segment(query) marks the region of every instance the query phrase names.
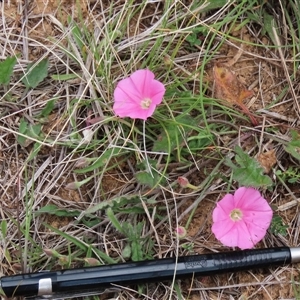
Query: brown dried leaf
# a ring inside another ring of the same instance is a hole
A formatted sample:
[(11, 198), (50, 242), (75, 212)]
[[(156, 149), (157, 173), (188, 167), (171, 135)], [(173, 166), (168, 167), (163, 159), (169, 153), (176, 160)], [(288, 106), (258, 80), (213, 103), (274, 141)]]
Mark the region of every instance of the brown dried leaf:
[(216, 64), (213, 69), (213, 73), (215, 93), (216, 98), (227, 101), (230, 105), (238, 105), (246, 115), (248, 115), (254, 125), (258, 124), (256, 120), (249, 111), (247, 107), (243, 102), (244, 100), (253, 95), (253, 91), (247, 89), (243, 84), (229, 68), (227, 65)]
[(245, 99), (253, 95), (252, 91), (246, 89), (244, 85), (240, 82), (236, 76), (227, 66), (223, 65), (215, 65), (213, 69), (213, 73), (215, 84), (215, 93), (216, 97), (222, 100), (225, 100), (231, 104), (235, 104), (238, 105), (242, 104)]
[(260, 164), (263, 168), (265, 172), (265, 173), (269, 173), (274, 165), (277, 163), (276, 155), (275, 154), (275, 150), (273, 149), (264, 153), (261, 153), (257, 155), (257, 159)]

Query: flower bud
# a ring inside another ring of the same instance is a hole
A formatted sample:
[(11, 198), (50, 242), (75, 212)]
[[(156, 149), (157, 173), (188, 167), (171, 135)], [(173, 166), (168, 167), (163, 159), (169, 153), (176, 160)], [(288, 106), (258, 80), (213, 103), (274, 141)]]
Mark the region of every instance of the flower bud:
[(199, 189), (198, 187), (193, 185), (189, 183), (188, 179), (185, 177), (181, 176), (179, 177), (178, 177), (177, 181), (180, 186), (184, 188), (189, 188), (195, 190)]
[(66, 185), (65, 188), (71, 190), (75, 190), (79, 188), (80, 188), (81, 184), (82, 183), (75, 181), (77, 182), (71, 182)]
[(52, 249), (45, 249), (43, 250), (46, 255), (50, 257), (57, 258), (61, 256), (58, 252)]
[(177, 228), (176, 226), (175, 232), (178, 238), (181, 239), (185, 237), (187, 233), (185, 228), (182, 226), (178, 226)]
[(89, 162), (89, 159), (82, 157), (78, 159), (75, 164), (75, 168), (83, 168), (87, 166), (88, 166)]
[(99, 260), (98, 260), (94, 258), (84, 258), (84, 261), (90, 266), (96, 266), (100, 265), (100, 264)]

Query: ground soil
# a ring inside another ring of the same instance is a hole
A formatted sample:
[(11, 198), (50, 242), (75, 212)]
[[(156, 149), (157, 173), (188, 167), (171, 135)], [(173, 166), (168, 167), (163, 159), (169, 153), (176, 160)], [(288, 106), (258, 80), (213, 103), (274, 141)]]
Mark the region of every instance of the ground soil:
[[(258, 270), (251, 272), (245, 272), (202, 278), (195, 287), (190, 281), (181, 281), (181, 286), (188, 289), (193, 286), (194, 290), (190, 292), (189, 299), (203, 299), (203, 293), (211, 299), (262, 299), (266, 300), (283, 299), (290, 299), (294, 297), (293, 286), (289, 283), (300, 275), (296, 268), (286, 267), (279, 271), (269, 270)], [(264, 47), (258, 48), (246, 43), (256, 41), (248, 31), (235, 30), (232, 34), (241, 38), (246, 42), (243, 46), (245, 51), (237, 61), (230, 68), (245, 86), (253, 90), (253, 96), (245, 101), (251, 111), (255, 112), (266, 108), (279, 116), (298, 119), (292, 101), (290, 101), (268, 108), (277, 96), (281, 93), (286, 85), (285, 78), (281, 65), (276, 61), (271, 60), (272, 56)], [(68, 15), (75, 19), (90, 17), (88, 10), (94, 1), (90, 1), (90, 6), (84, 1), (77, 1), (79, 5), (74, 5), (75, 1), (64, 0), (60, 1), (52, 0), (45, 1), (33, 0), (27, 8), (29, 17), (28, 22), (29, 37), (33, 40), (43, 44), (47, 42), (46, 37), (57, 36), (61, 34), (60, 29), (47, 19), (40, 16), (51, 15), (61, 20), (62, 24), (67, 24)], [(196, 211), (188, 229), (186, 239), (181, 240), (181, 244), (194, 243), (194, 248), (197, 253), (203, 253), (208, 252), (212, 249), (219, 250), (223, 249), (211, 233), (211, 212), (216, 203), (223, 195), (213, 193), (205, 199)], [(7, 176), (9, 184), (6, 188), (1, 198), (2, 203), (9, 211), (18, 209), (15, 192), (17, 184), (25, 185), (23, 183), (16, 183), (21, 167), (28, 150), (20, 149), (18, 158), (11, 160), (9, 146), (6, 151), (0, 151), (0, 159), (5, 165), (0, 174), (1, 178)], [(64, 182), (59, 181), (55, 187), (55, 195), (67, 202), (76, 202), (79, 208), (89, 195), (92, 188), (91, 186), (84, 187), (80, 190), (66, 190), (64, 185), (75, 180), (70, 174), (64, 177)], [(14, 33), (16, 34), (22, 30), (22, 15), (19, 9), (26, 9), (16, 0), (10, 0), (5, 6), (4, 12), (7, 25), (14, 23)], [(104, 193), (114, 193), (122, 188), (124, 178), (116, 174), (120, 171), (116, 168), (111, 170), (103, 176), (102, 187)], [(224, 44), (219, 52), (216, 62), (226, 63), (236, 56), (240, 45), (232, 40), (233, 45)], [(45, 132), (54, 130), (61, 131), (62, 115), (50, 115), (49, 122), (45, 126)], [(294, 206), (280, 213), (287, 225), (296, 222), (295, 215), (298, 208)], [(47, 220), (53, 227), (64, 228), (73, 219), (52, 217)], [(30, 51), (25, 59), (29, 61), (36, 59), (44, 53), (44, 47), (29, 47)], [(291, 196), (278, 189), (277, 207), (293, 201)], [(133, 25), (129, 30), (129, 35), (137, 35), (137, 28), (142, 31), (150, 21), (144, 20), (140, 26), (136, 26), (137, 19), (132, 18)], [(189, 178), (191, 183), (198, 185), (206, 175), (200, 172), (196, 172)], [(271, 139), (265, 138), (262, 147), (263, 153), (271, 150), (276, 146)], [(180, 207), (179, 214), (186, 210), (196, 200), (192, 197)], [(286, 156), (278, 155), (276, 163), (285, 164)], [(293, 194), (299, 196), (300, 191), (296, 186), (292, 186)], [(280, 126), (281, 134), (285, 134), (289, 128), (285, 126)], [(282, 120), (275, 118), (270, 123), (279, 125)], [(270, 41), (265, 37), (261, 37), (261, 42), (267, 45)], [(190, 61), (190, 65), (185, 69), (192, 69), (197, 61)], [(255, 141), (252, 136), (249, 140), (249, 150)], [(57, 149), (51, 149), (51, 155), (58, 156)], [(50, 98), (53, 93), (50, 89), (44, 98)], [(270, 192), (266, 192), (269, 201), (274, 197)], [(153, 12), (150, 7), (146, 13), (150, 16)], [(183, 225), (189, 217), (185, 216), (182, 220)], [(261, 121), (265, 117), (263, 113), (259, 117)], [(210, 68), (206, 70), (210, 79)], [(8, 144), (10, 139), (8, 135), (6, 139)], [(22, 53), (22, 48), (15, 51)], [(267, 119), (266, 126), (271, 125)], [(46, 148), (44, 155), (49, 154)], [(195, 290), (201, 287), (202, 292)], [(264, 247), (263, 242), (258, 247)], [(17, 122), (16, 118), (11, 122)], [(9, 168), (6, 167), (9, 160)], [(272, 240), (271, 236), (266, 238)], [(292, 68), (292, 64), (287, 66)]]

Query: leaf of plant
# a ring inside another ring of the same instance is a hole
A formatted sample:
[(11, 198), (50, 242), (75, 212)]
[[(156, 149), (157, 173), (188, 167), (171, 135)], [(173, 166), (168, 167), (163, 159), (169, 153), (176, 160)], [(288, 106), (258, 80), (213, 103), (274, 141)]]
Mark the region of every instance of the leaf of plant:
[(63, 81), (75, 79), (80, 78), (80, 76), (76, 74), (72, 74), (74, 73), (70, 74), (62, 74), (52, 75), (51, 78), (55, 80)]
[[(24, 136), (18, 135), (17, 138), (17, 142), (24, 147), (26, 147), (28, 146), (28, 142), (33, 142), (29, 140), (30, 136), (31, 138), (38, 139), (40, 138), (40, 136), (42, 125), (40, 124), (29, 124), (23, 117), (20, 121), (19, 130), (20, 133), (25, 135), (29, 137), (29, 138), (27, 138)], [(40, 144), (36, 144), (34, 148), (34, 152), (31, 154), (33, 155), (38, 152), (41, 146)]]
[[(28, 127), (28, 122), (23, 118), (21, 118), (19, 127), (19, 131), (20, 133), (25, 135), (27, 131)], [(24, 136), (18, 135), (17, 137), (17, 141), (21, 146), (25, 146), (27, 138)]]
[(89, 216), (90, 215), (86, 215), (85, 217), (81, 219), (81, 223), (85, 225), (87, 227), (91, 228), (95, 226), (101, 222), (100, 218), (95, 215)]
[[(197, 1), (194, 2), (194, 4), (192, 4), (192, 9), (195, 9), (199, 7), (204, 4), (206, 4), (207, 5), (202, 8), (204, 9), (201, 9), (201, 13), (208, 12), (208, 11), (223, 7), (229, 1), (227, 0), (212, 0), (208, 1), (201, 1), (200, 3)], [(191, 3), (193, 3), (192, 1)]]
[[(123, 196), (114, 198), (106, 201), (102, 201), (102, 202), (88, 209), (81, 213), (77, 220), (79, 221), (80, 220), (84, 217), (88, 215), (90, 215), (96, 212), (106, 209), (110, 207), (114, 210), (118, 209), (122, 209), (123, 207), (129, 203), (133, 205), (140, 203), (140, 197), (137, 195), (130, 195), (126, 196)], [(142, 200), (147, 201), (147, 198)]]
[(247, 98), (254, 94), (252, 91), (246, 89), (244, 85), (238, 79), (234, 73), (226, 65), (216, 64), (213, 69), (214, 85), (216, 98), (221, 99), (219, 100), (224, 100), (230, 104), (234, 104), (239, 106), (242, 111), (249, 117), (253, 125), (258, 125), (258, 123), (254, 116), (251, 113), (248, 108), (243, 102)]
[(244, 85), (238, 79), (234, 73), (228, 67), (224, 65), (216, 64), (213, 69), (213, 75), (215, 83), (215, 96), (219, 99), (224, 100), (230, 103), (230, 104), (234, 104), (238, 105), (243, 104), (243, 102), (246, 98), (250, 97), (253, 93), (252, 91), (246, 89)]
[(27, 159), (28, 163), (30, 161), (37, 156), (38, 153), (42, 147), (42, 144), (38, 142), (35, 142), (32, 150), (30, 154)]
[(132, 242), (131, 243), (131, 247), (132, 253), (131, 257), (132, 261), (142, 261), (144, 257), (141, 243), (139, 242), (141, 241), (134, 241)]
[(226, 165), (232, 168), (233, 174), (233, 179), (237, 181), (240, 185), (254, 187), (267, 187), (272, 185), (272, 179), (268, 176), (263, 174), (263, 168), (259, 165), (258, 161), (252, 158), (239, 147), (235, 147), (236, 154), (235, 159), (239, 166), (234, 165), (231, 160), (226, 160)]
[(188, 136), (188, 134), (194, 129), (192, 128), (196, 126), (197, 122), (195, 119), (190, 116), (186, 115), (181, 115), (176, 117), (174, 122), (171, 123), (165, 127), (165, 131), (160, 134), (158, 138), (154, 143), (153, 147), (153, 151), (169, 152), (169, 148), (172, 151), (176, 149), (181, 147), (180, 146), (183, 141), (184, 136)]
[(41, 131), (42, 125), (38, 123), (39, 124), (30, 124), (28, 127), (27, 134), (31, 137), (37, 139), (39, 139)]
[(144, 260), (144, 255), (143, 246), (144, 244), (142, 240), (141, 239), (142, 232), (144, 224), (143, 222), (139, 222), (135, 227), (134, 230), (135, 228), (134, 236), (130, 238), (129, 236), (129, 239), (133, 240), (131, 245), (132, 253), (132, 257), (131, 257), (133, 261), (140, 261)]
[(106, 151), (92, 164), (84, 168), (78, 169), (74, 171), (75, 173), (79, 174), (83, 174), (89, 172), (90, 172), (105, 165), (114, 155), (115, 152), (116, 154), (116, 148), (108, 148), (110, 149), (106, 149)]
[(49, 100), (46, 104), (46, 105), (41, 112), (40, 116), (43, 117), (48, 117), (50, 113), (51, 113), (55, 106), (55, 101), (58, 99), (53, 99)]
[(26, 73), (22, 80), (22, 81), (26, 87), (27, 88), (33, 88), (37, 87), (40, 82), (41, 82), (47, 77), (48, 73), (48, 67), (49, 63), (48, 59), (44, 59), (37, 63), (31, 63), (27, 66)]
[(132, 253), (131, 248), (132, 247), (128, 244), (123, 248), (122, 253), (122, 257), (126, 259), (129, 259), (130, 258)]
[(279, 215), (274, 215), (271, 223), (270, 230), (270, 231), (276, 235), (280, 235), (285, 236), (287, 235), (289, 226), (284, 224), (284, 223), (282, 219)]
[(159, 173), (156, 171), (155, 167), (157, 163), (157, 161), (153, 160), (148, 160), (148, 161), (150, 165), (151, 166), (155, 168), (151, 168), (152, 175), (148, 170), (148, 166), (146, 162), (147, 161), (144, 161), (136, 166), (140, 169), (142, 169), (142, 171), (136, 173), (135, 176), (138, 182), (145, 185), (151, 187), (149, 188), (153, 188), (156, 186), (160, 183), (164, 183), (165, 181), (164, 177)]
[(134, 225), (131, 224), (127, 222), (123, 222), (123, 229), (125, 233), (126, 231), (126, 235), (131, 243), (131, 252), (132, 250), (131, 257), (132, 261), (140, 261), (144, 259), (143, 242), (141, 239), (142, 232), (144, 224), (143, 222), (140, 222)]
[(78, 25), (74, 22), (71, 22), (72, 28), (72, 36), (74, 39), (79, 49), (82, 50), (84, 47), (84, 43), (82, 39), (83, 34), (82, 34), (81, 30)]
[(264, 10), (263, 13), (263, 19), (262, 34), (263, 36), (266, 32), (268, 34), (272, 41), (274, 45), (277, 45), (277, 42), (273, 31), (274, 30), (272, 29), (277, 27), (275, 21), (275, 20), (273, 16), (269, 14)]
[[(43, 207), (34, 213), (34, 214), (38, 216), (45, 213), (46, 214), (54, 215), (58, 217), (70, 217), (74, 218), (75, 216), (76, 218), (83, 212), (79, 210), (72, 210), (62, 209), (57, 206), (53, 204), (50, 204)], [(100, 219), (95, 215), (86, 214), (80, 221), (85, 225), (90, 228), (94, 226), (100, 222)]]
[(284, 147), (285, 151), (292, 155), (295, 158), (299, 160), (300, 160), (300, 137), (297, 132), (298, 131), (292, 130), (291, 132), (292, 138), (290, 142), (285, 146)]
[(59, 217), (77, 217), (80, 215), (81, 211), (77, 210), (72, 210), (62, 209), (57, 206), (53, 204), (49, 204), (41, 208), (37, 211), (34, 214), (38, 216), (45, 213), (58, 216)]
[(1, 223), (0, 227), (1, 225), (1, 232), (3, 237), (6, 237), (7, 233), (7, 222), (6, 220), (2, 220)]
[(135, 176), (137, 180), (140, 184), (146, 185), (151, 188), (155, 187), (155, 186), (159, 180), (159, 177), (157, 173), (154, 173), (153, 176), (148, 172), (146, 171), (141, 171), (137, 173), (136, 172)]
[(47, 228), (50, 229), (54, 232), (61, 236), (67, 240), (72, 243), (80, 249), (87, 253), (89, 247), (91, 247), (93, 252), (108, 263), (112, 264), (116, 263), (116, 261), (95, 247), (91, 245), (88, 245), (81, 241), (75, 237), (71, 236), (60, 230), (45, 223), (42, 224)]
[(109, 207), (106, 211), (106, 214), (113, 226), (121, 233), (125, 235), (127, 234), (127, 232), (123, 230), (122, 226), (116, 217), (112, 209), (110, 208)]
[(0, 62), (0, 84), (2, 84), (6, 85), (9, 83), (11, 75), (12, 75), (13, 71), (13, 69), (17, 61), (16, 57), (8, 57), (2, 62)]

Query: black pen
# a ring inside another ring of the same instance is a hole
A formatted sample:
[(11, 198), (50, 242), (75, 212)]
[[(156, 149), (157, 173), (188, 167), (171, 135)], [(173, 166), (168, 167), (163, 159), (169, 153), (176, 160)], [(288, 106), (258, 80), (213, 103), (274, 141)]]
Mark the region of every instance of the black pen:
[(1, 286), (4, 293), (7, 297), (21, 296), (28, 297), (38, 296), (49, 300), (49, 296), (58, 296), (61, 294), (66, 294), (75, 296), (78, 294), (86, 294), (99, 292), (116, 286), (126, 286), (144, 283), (171, 280), (175, 277), (177, 279), (182, 279), (191, 276), (204, 276), (228, 272), (233, 272), (257, 268), (262, 268), (274, 265), (281, 265), (292, 263), (300, 262), (300, 248), (279, 247), (275, 248), (258, 249), (239, 251), (206, 254), (187, 256), (175, 258), (168, 258), (135, 262), (129, 262), (117, 264), (55, 271), (41, 272), (1, 277)]

